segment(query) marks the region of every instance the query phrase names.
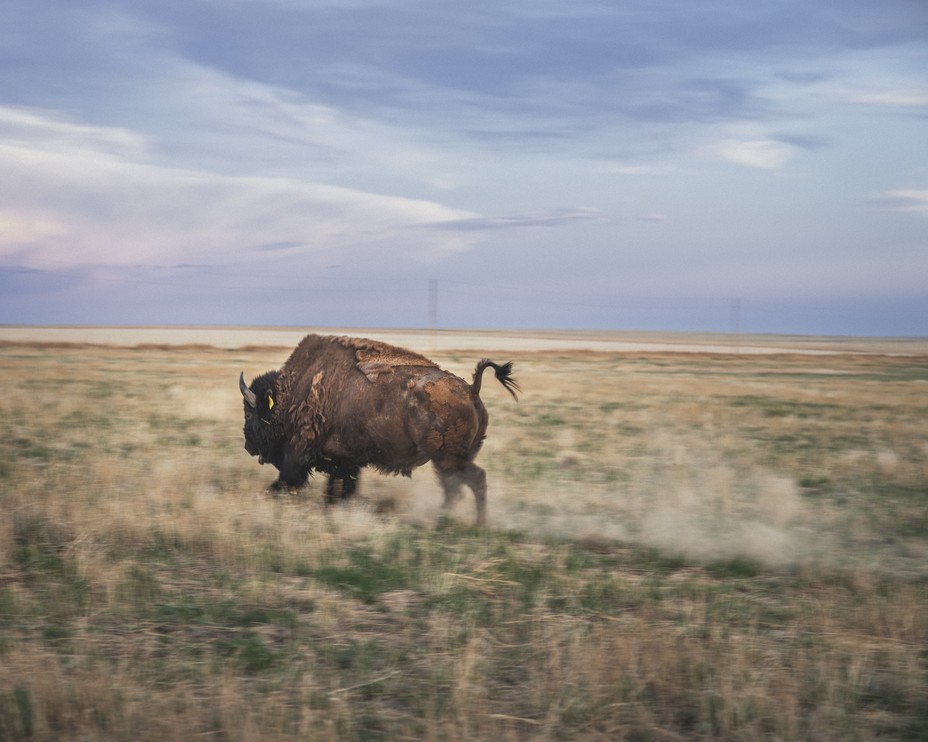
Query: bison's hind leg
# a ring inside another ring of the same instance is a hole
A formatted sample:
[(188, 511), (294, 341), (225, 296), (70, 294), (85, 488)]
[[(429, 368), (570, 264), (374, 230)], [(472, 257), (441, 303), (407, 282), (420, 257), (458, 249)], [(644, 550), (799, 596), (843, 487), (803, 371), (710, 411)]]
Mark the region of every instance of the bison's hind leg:
[(436, 468), (439, 480), (443, 489), (444, 497), (443, 508), (450, 509), (461, 496), (460, 488), (462, 483), (460, 474), (456, 472), (443, 472)]
[(484, 525), (486, 521), (486, 496), (487, 488), (485, 471), (471, 461), (460, 468), (446, 469), (435, 467), (444, 493), (444, 499), (443, 508), (450, 509), (460, 496), (460, 489), (462, 484), (466, 484), (474, 493), (476, 508), (476, 521), (478, 525)]

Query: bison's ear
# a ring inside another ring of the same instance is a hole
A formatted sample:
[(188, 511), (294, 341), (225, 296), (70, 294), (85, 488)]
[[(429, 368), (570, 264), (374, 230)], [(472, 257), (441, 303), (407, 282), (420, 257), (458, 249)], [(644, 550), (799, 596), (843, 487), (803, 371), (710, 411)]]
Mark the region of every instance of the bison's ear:
[(271, 390), (268, 390), (265, 395), (267, 403), (268, 409), (269, 411), (273, 410), (275, 403)]

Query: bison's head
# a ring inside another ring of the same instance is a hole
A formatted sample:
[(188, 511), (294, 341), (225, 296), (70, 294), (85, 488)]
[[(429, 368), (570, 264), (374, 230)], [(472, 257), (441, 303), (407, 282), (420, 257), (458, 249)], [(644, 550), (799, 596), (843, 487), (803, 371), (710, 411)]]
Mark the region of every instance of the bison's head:
[(259, 457), (259, 464), (269, 463), (277, 464), (281, 456), (281, 450), (285, 441), (279, 424), (282, 407), (279, 403), (277, 388), (277, 381), (279, 373), (275, 371), (267, 373), (254, 379), (250, 386), (246, 386), (243, 374), (240, 375), (239, 386), (243, 396), (245, 449), (250, 455)]

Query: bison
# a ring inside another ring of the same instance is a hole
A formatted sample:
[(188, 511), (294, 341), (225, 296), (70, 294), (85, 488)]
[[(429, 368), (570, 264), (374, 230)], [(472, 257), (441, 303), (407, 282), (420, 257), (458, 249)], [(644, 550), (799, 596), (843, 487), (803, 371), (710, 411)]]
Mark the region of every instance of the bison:
[(327, 475), (326, 502), (353, 495), (361, 467), (371, 466), (382, 472), (410, 476), (413, 469), (431, 461), (444, 490), (444, 508), (456, 501), (462, 484), (467, 484), (475, 496), (478, 525), (486, 522), (486, 473), (473, 462), (485, 437), (489, 416), (479, 396), (483, 371), (492, 366), (499, 381), (517, 400), (518, 383), (512, 378), (512, 362), (499, 365), (485, 358), (476, 365), (472, 384), (444, 370), (425, 357), (408, 350), (372, 340), (309, 334), (300, 342), (281, 369), (257, 377), (247, 386), (242, 373), (238, 382), (243, 397), (245, 450), (262, 464), (271, 463), (280, 473), (272, 488), (278, 490), (302, 486), (314, 469)]

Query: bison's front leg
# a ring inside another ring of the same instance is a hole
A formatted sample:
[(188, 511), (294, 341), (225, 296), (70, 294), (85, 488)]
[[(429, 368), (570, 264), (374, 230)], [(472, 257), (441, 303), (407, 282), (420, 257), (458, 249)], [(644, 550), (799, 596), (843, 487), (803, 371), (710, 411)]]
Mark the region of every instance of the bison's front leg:
[(293, 462), (285, 462), (278, 466), (279, 474), (278, 479), (270, 485), (269, 490), (273, 492), (285, 492), (291, 490), (298, 489), (307, 483), (309, 472), (305, 467)]
[[(333, 504), (339, 500), (347, 500), (354, 495), (356, 491), (360, 472), (360, 467), (355, 465), (342, 465), (336, 474), (329, 474), (327, 482), (325, 499), (327, 504)], [(340, 488), (337, 486), (340, 482)]]

